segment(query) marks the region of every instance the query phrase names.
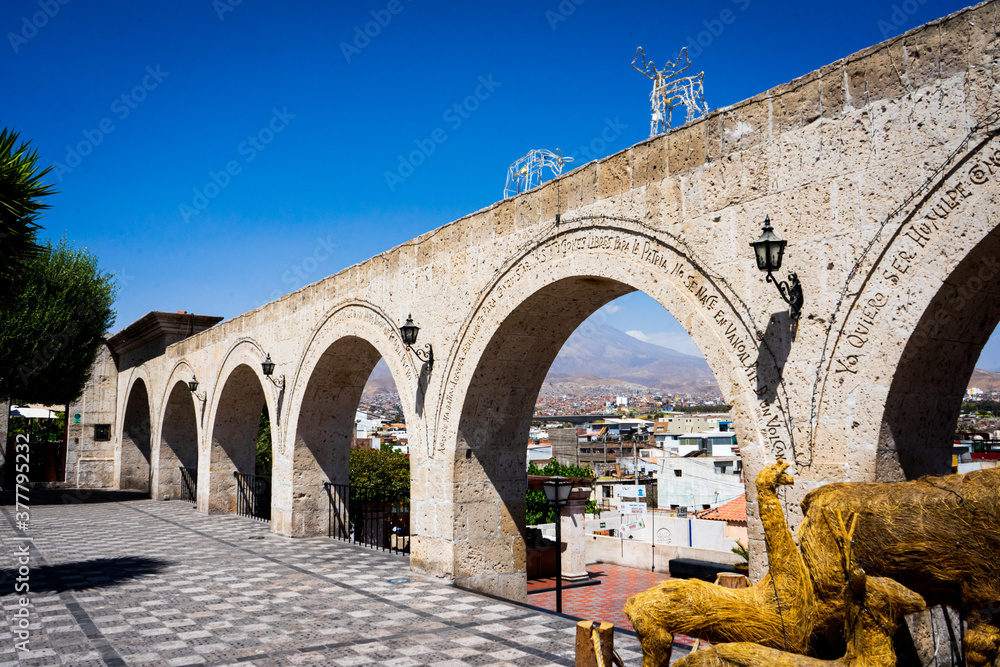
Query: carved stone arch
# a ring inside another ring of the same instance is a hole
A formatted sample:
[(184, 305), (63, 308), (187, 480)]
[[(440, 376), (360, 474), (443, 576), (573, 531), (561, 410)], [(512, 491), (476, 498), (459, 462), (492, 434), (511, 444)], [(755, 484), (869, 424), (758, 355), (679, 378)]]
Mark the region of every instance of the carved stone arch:
[[(779, 455), (794, 456), (780, 383), (774, 371), (776, 352), (757, 343), (760, 332), (744, 302), (728, 282), (679, 239), (637, 221), (596, 217), (563, 221), (540, 238), (520, 249), (479, 293), (474, 310), (466, 320), (442, 370), (441, 406), (435, 436), (436, 453), (451, 467), (454, 564), (454, 577), (464, 585), (514, 599), (524, 596), (524, 444), (535, 398), (547, 371), (566, 339), (585, 319), (609, 301), (637, 289), (645, 292), (675, 316), (705, 355), (727, 402), (732, 405), (742, 450), (750, 471)], [(772, 393), (773, 403), (763, 405), (758, 396)]]
[(282, 517), (275, 529), (282, 533), (298, 536), (325, 534), (327, 527), (328, 498), (323, 486), (325, 482), (347, 484), (349, 450), (355, 426), (354, 417), (365, 385), (379, 358), (385, 359), (396, 384), (406, 422), (411, 455), (411, 474), (416, 474), (424, 452), (425, 433), (422, 418), (422, 394), (426, 389), (427, 375), (426, 366), (417, 367), (412, 356), (402, 343), (396, 322), (376, 305), (361, 301), (351, 301), (332, 308), (315, 329), (303, 351), (290, 386), (288, 417), (285, 428), (288, 451), (282, 462), (292, 483), (280, 486), (286, 495), (276, 500), (277, 513)]
[[(185, 360), (179, 360), (169, 374), (160, 401), (162, 409), (158, 411), (158, 419), (154, 430), (157, 435), (153, 452), (153, 464), (152, 485), (154, 499), (164, 498), (196, 500), (199, 453), (201, 445), (202, 425), (201, 418), (206, 404), (188, 388), (188, 381), (195, 375), (192, 366)], [(202, 398), (205, 393), (199, 392)]]
[[(215, 375), (212, 386), (207, 388), (209, 409), (203, 429), (205, 434), (204, 441), (199, 452), (198, 510), (209, 513), (227, 513), (236, 511), (237, 499), (237, 487), (233, 472), (250, 474), (254, 473), (255, 444), (261, 406), (266, 405), (273, 425), (279, 419), (283, 395), (263, 374), (260, 363), (266, 358), (262, 346), (251, 338), (241, 338), (232, 345)], [(275, 451), (280, 447), (280, 428), (272, 428), (272, 441)]]
[(154, 443), (153, 416), (157, 413), (150, 373), (144, 364), (130, 370), (120, 410), (122, 416), (120, 432), (116, 436), (115, 478), (117, 487), (124, 490), (151, 491), (152, 452)]
[[(281, 403), (285, 403), (284, 397), (264, 375), (261, 366), (267, 354), (263, 346), (252, 337), (244, 337), (239, 339), (229, 348), (210, 385), (204, 388), (207, 395), (207, 413), (203, 428), (206, 434), (206, 441), (213, 437), (213, 428), (217, 415), (221, 391), (235, 369), (241, 365), (247, 365), (257, 378), (265, 397), (272, 422), (277, 421), (280, 416), (279, 395), (281, 399)], [(280, 428), (274, 428), (273, 432), (275, 436), (280, 432)], [(275, 442), (276, 449), (280, 443)], [(280, 375), (280, 370), (275, 373)]]
[(951, 441), (962, 396), (978, 356), (1000, 319), (996, 296), (1000, 249), (998, 233), (1000, 197), (1000, 139), (996, 113), (978, 125), (917, 190), (884, 220), (853, 269), (831, 321), (817, 370), (809, 437), (812, 443), (846, 442), (844, 450), (828, 451), (817, 472), (836, 469), (853, 481), (890, 481), (949, 472)]

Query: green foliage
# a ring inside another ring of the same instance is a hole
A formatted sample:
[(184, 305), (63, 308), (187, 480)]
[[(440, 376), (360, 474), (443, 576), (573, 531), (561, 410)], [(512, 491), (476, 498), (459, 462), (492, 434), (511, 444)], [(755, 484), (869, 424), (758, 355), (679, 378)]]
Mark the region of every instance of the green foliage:
[(993, 415), (1000, 414), (1000, 402), (988, 399), (980, 401), (966, 401), (961, 404), (961, 413), (974, 413), (987, 412)]
[(980, 419), (995, 418), (995, 415), (1000, 414), (1000, 402), (990, 399), (978, 401), (966, 401), (961, 404), (961, 413), (974, 415)]
[(707, 405), (691, 406), (675, 405), (670, 408), (671, 411), (686, 413), (726, 413), (730, 411), (730, 406), (724, 405)]
[(741, 540), (737, 539), (737, 544), (730, 551), (743, 559), (743, 562), (735, 565), (736, 569), (748, 569), (749, 565), (749, 551), (747, 546), (743, 544)]
[(271, 432), (268, 409), (265, 403), (261, 412), (256, 440), (255, 474), (269, 476), (272, 474), (272, 447)]
[(352, 449), (350, 453), (349, 474), (349, 484), (356, 486), (401, 489), (409, 489), (410, 483), (410, 461), (409, 456), (400, 452), (364, 449)]
[(22, 434), (28, 435), (31, 442), (55, 442), (62, 441), (65, 435), (66, 421), (66, 414), (63, 410), (55, 413), (57, 418), (51, 419), (43, 419), (14, 416), (9, 417), (8, 438), (12, 439), (15, 435)]
[(12, 301), (17, 289), (17, 278), (29, 270), (27, 264), (41, 254), (44, 249), (36, 243), (36, 232), (40, 227), (37, 222), (40, 212), (48, 207), (41, 199), (55, 193), (53, 186), (42, 184), (42, 180), (50, 171), (51, 167), (38, 171), (38, 150), (29, 150), (27, 142), (18, 143), (18, 134), (5, 128), (0, 133), (0, 310), (8, 313), (16, 311)]
[[(543, 491), (537, 490), (528, 490), (526, 497), (526, 525), (536, 525), (546, 523), (551, 523), (555, 521), (555, 512), (549, 506)], [(589, 466), (563, 465), (554, 460), (540, 469), (533, 461), (528, 467), (528, 475), (535, 475), (594, 478), (595, 476)], [(590, 511), (589, 505), (587, 511)]]
[(533, 462), (528, 465), (528, 475), (535, 475), (596, 478), (593, 472), (588, 466), (562, 465), (558, 461), (554, 460), (545, 466), (540, 468)]
[(0, 399), (9, 398), (22, 402), (61, 405), (70, 403), (81, 395), (104, 336), (116, 320), (113, 308), (116, 291), (113, 277), (99, 268), (96, 256), (86, 250), (76, 250), (63, 239), (56, 247), (48, 241), (42, 252), (25, 263), (26, 271), (15, 278), (9, 311), (0, 327)]

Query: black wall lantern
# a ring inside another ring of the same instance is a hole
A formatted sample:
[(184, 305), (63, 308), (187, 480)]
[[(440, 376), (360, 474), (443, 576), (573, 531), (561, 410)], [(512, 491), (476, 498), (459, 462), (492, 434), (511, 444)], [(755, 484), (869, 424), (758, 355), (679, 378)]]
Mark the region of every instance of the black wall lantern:
[(191, 393), (203, 403), (206, 401), (206, 394), (203, 392), (199, 392), (197, 391), (199, 384), (195, 375), (193, 375), (191, 380), (189, 380), (187, 384), (189, 389)]
[(790, 273), (788, 282), (778, 282), (771, 273), (780, 270), (784, 251), (787, 242), (777, 237), (774, 233), (768, 216), (766, 216), (760, 238), (749, 245), (754, 249), (758, 269), (767, 273), (765, 282), (773, 282), (777, 287), (782, 298), (790, 306), (790, 315), (793, 320), (799, 320), (804, 299), (801, 285), (795, 273)]
[(272, 362), (268, 353), (265, 359), (261, 364), (263, 375), (279, 390), (283, 390), (285, 386), (285, 378), (283, 374), (277, 381), (272, 375), (276, 365)]
[(407, 349), (414, 353), (417, 358), (427, 363), (429, 372), (432, 371), (434, 358), (431, 344), (426, 344), (423, 351), (416, 349), (412, 346), (416, 345), (419, 327), (414, 324), (409, 314), (406, 321), (399, 329), (402, 340)]
[(266, 376), (271, 376), (273, 373), (275, 365), (270, 359), (269, 353), (267, 354), (265, 360), (261, 363), (263, 374)]

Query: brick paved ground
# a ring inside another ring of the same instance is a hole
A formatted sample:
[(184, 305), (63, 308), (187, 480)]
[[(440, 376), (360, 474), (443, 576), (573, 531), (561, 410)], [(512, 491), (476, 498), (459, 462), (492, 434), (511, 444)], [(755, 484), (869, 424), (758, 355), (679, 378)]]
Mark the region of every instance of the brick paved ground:
[[(377, 552), (323, 538), (293, 540), (270, 535), (266, 524), (233, 516), (199, 516), (188, 502), (133, 500), (80, 504), (32, 491), (30, 514), (30, 651), (18, 651), (13, 647), (19, 596), (13, 592), (16, 552), (25, 541), (14, 527), (14, 507), (0, 503), (0, 600), (5, 616), (0, 632), (0, 667), (66, 665), (82, 667), (131, 665), (180, 667), (188, 664), (297, 665), (345, 665), (378, 664), (390, 667), (490, 665), (573, 665), (575, 620), (456, 589), (441, 580), (409, 573), (406, 557)], [(635, 638), (622, 634), (615, 642), (627, 665), (638, 667), (642, 659)], [(410, 583), (392, 585), (387, 579), (409, 577)]]
[[(601, 585), (572, 588), (563, 591), (563, 613), (585, 620), (610, 621), (618, 628), (630, 633), (634, 630), (624, 612), (624, 605), (628, 598), (670, 578), (668, 573), (659, 573), (608, 564), (594, 564), (586, 566), (592, 580), (601, 580)], [(545, 610), (556, 610), (555, 591), (528, 595), (528, 604)], [(679, 634), (675, 639), (675, 653), (684, 652), (694, 641)], [(529, 590), (556, 585), (554, 578), (529, 581)], [(622, 632), (615, 636), (623, 636)]]

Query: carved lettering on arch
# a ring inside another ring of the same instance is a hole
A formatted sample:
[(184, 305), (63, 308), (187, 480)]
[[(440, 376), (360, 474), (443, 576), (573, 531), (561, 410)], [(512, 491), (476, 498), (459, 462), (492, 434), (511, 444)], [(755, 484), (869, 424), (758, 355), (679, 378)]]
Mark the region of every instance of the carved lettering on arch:
[[(486, 347), (487, 339), (502, 325), (502, 318), (515, 309), (531, 289), (523, 286), (536, 270), (555, 262), (585, 255), (603, 263), (625, 260), (645, 267), (689, 297), (692, 305), (716, 331), (740, 369), (743, 380), (751, 391), (758, 391), (756, 366), (757, 344), (745, 317), (734, 311), (731, 302), (708, 276), (683, 253), (646, 230), (611, 229), (603, 225), (563, 231), (526, 252), (497, 276), (491, 286), (481, 294), (479, 305), (465, 326), (452, 358), (444, 383), (434, 450), (445, 453), (446, 439), (456, 426), (461, 413), (464, 388), (471, 379), (478, 357)], [(762, 433), (762, 442), (771, 449), (790, 441), (784, 419), (779, 419), (783, 431), (777, 441), (770, 439), (767, 433)], [(623, 282), (627, 282), (627, 273), (623, 270)]]
[[(967, 233), (962, 224), (963, 215), (978, 202), (985, 190), (1000, 182), (1000, 137), (995, 136), (981, 142), (971, 155), (964, 156), (950, 174), (942, 181), (891, 231), (884, 227), (878, 234), (887, 236), (884, 246), (872, 248), (875, 261), (866, 271), (857, 272), (846, 289), (851, 296), (845, 302), (848, 311), (839, 330), (832, 333), (833, 344), (818, 382), (819, 397), (813, 417), (814, 424), (826, 406), (841, 403), (865, 381), (858, 372), (864, 365), (864, 361), (875, 353), (891, 326), (894, 310), (907, 308), (905, 299), (910, 292), (910, 282), (916, 267), (938, 259), (938, 244), (951, 236)], [(999, 270), (984, 266), (983, 273), (987, 280), (995, 277)]]
[(413, 381), (413, 369), (410, 363), (405, 363), (405, 355), (406, 351), (400, 340), (398, 331), (393, 323), (389, 321), (379, 313), (367, 307), (347, 307), (342, 316), (349, 321), (353, 320), (358, 321), (373, 328), (381, 333), (383, 338), (390, 346), (394, 355), (404, 361), (401, 365), (408, 381)]

